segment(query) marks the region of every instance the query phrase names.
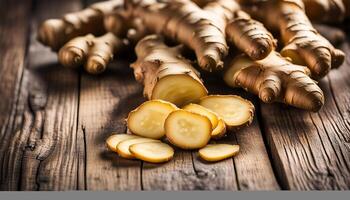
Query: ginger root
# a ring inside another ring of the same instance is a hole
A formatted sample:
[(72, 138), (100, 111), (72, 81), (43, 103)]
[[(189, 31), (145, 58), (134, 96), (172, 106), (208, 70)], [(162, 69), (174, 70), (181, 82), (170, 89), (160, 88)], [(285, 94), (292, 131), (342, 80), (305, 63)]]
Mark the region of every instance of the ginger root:
[(65, 67), (74, 68), (84, 65), (84, 69), (91, 74), (97, 74), (101, 73), (105, 71), (106, 67), (112, 60), (114, 55), (118, 53), (127, 46), (126, 42), (120, 39), (110, 32), (100, 37), (95, 37), (90, 34), (86, 36), (78, 37), (73, 39), (66, 44), (59, 50), (59, 54), (58, 58), (60, 63)]
[(279, 0), (275, 1), (267, 1), (256, 5), (258, 7), (251, 7), (246, 10), (256, 17), (261, 19), (267, 27), (280, 30), (282, 40), (285, 46), (281, 51), (281, 55), (292, 59), (293, 63), (306, 66), (310, 69), (312, 78), (319, 79), (323, 77), (329, 72), (331, 68), (337, 68), (343, 63), (345, 56), (341, 50), (335, 48), (322, 36), (315, 30), (306, 15), (303, 2), (300, 0), (290, 1), (292, 0)]
[(345, 17), (345, 7), (343, 1), (344, 0), (302, 0), (305, 5), (305, 10), (307, 15), (310, 19), (312, 21), (319, 22), (334, 23), (338, 23), (343, 22), (343, 21)]
[(207, 95), (207, 90), (203, 84), (198, 72), (193, 68), (189, 62), (181, 56), (181, 46), (171, 47), (166, 46), (160, 36), (154, 35), (150, 35), (139, 41), (135, 49), (137, 57), (137, 61), (132, 64), (131, 66), (134, 70), (135, 79), (144, 84), (144, 95), (149, 99), (160, 99), (165, 100), (180, 106), (185, 105), (189, 103), (198, 101), (202, 97)]
[(104, 26), (104, 15), (118, 9), (122, 8), (124, 4), (123, 0), (111, 0), (93, 4), (87, 8), (77, 12), (69, 13), (65, 15), (60, 19), (49, 19), (43, 22), (39, 28), (38, 33), (38, 40), (45, 45), (49, 46), (52, 50), (57, 51), (66, 43), (70, 40), (76, 37), (85, 35), (89, 34), (98, 35), (104, 34), (106, 32)]
[(243, 88), (248, 91), (258, 95), (263, 102), (269, 103), (277, 101), (300, 108), (313, 111), (318, 111), (324, 103), (324, 98), (322, 90), (317, 86), (316, 82), (309, 77), (310, 71), (307, 67), (293, 64), (276, 52), (272, 52), (269, 56), (262, 60), (253, 61), (244, 55), (237, 56), (228, 64), (228, 68), (224, 75), (225, 82), (230, 86)]
[[(225, 20), (226, 14), (230, 13), (228, 9), (233, 1), (217, 1), (217, 3), (221, 5), (213, 10), (220, 8), (220, 11), (225, 10), (225, 14), (220, 16), (213, 13), (214, 11), (208, 8), (213, 8), (212, 6), (202, 9), (194, 3), (188, 0), (166, 0), (162, 1), (152, 0), (133, 0), (126, 3), (128, 9), (132, 13), (131, 16), (142, 19), (145, 26), (153, 33), (160, 34), (184, 44), (194, 50), (200, 67), (209, 71), (218, 70), (223, 68), (223, 58), (228, 54), (228, 49), (225, 38), (224, 29), (226, 25)], [(225, 2), (226, 7), (222, 7), (221, 3), (223, 3)]]
[(239, 49), (248, 55), (251, 59), (255, 60), (259, 60), (265, 58), (270, 52), (276, 48), (277, 43), (270, 32), (266, 30), (263, 24), (257, 21), (252, 19), (248, 14), (243, 11), (237, 11), (233, 19), (226, 27), (226, 34), (227, 40), (233, 43)]

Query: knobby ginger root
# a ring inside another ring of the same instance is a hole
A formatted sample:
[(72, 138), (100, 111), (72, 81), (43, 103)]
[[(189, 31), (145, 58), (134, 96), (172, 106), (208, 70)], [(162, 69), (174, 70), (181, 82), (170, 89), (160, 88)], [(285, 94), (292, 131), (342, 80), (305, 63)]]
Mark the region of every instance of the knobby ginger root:
[(280, 31), (283, 42), (285, 46), (281, 51), (281, 55), (292, 59), (293, 63), (306, 66), (310, 69), (312, 77), (316, 79), (319, 79), (323, 77), (333, 68), (339, 67), (343, 62), (345, 57), (342, 51), (333, 47), (332, 45), (313, 28), (311, 23), (305, 14), (304, 5), (301, 0), (279, 0), (275, 1), (267, 1), (263, 3), (257, 4), (257, 7), (251, 7), (246, 9), (256, 17), (261, 19), (267, 27), (277, 29)]
[(214, 162), (218, 161), (223, 160), (236, 155), (239, 151), (239, 145), (219, 144), (210, 144), (199, 150), (199, 156), (203, 159), (210, 162)]
[[(343, 22), (343, 21), (345, 17), (345, 7), (344, 5), (343, 0), (303, 0), (303, 1), (305, 5), (305, 10), (307, 15), (311, 20), (312, 21), (322, 22), (337, 23)], [(349, 0), (344, 0), (344, 2), (347, 1)]]
[(164, 35), (186, 45), (195, 51), (199, 65), (202, 68), (209, 71), (222, 69), (223, 65), (222, 58), (228, 54), (228, 49), (225, 38), (224, 29), (226, 25), (226, 20), (222, 17), (226, 17), (226, 13), (231, 13), (224, 9), (230, 8), (231, 1), (217, 1), (220, 3), (227, 2), (225, 8), (221, 7), (220, 11), (225, 10), (225, 15), (220, 15), (214, 14), (212, 10), (205, 10), (206, 8), (202, 9), (192, 2), (188, 0), (167, 0), (163, 1), (151, 0), (131, 0), (126, 4), (131, 13), (132, 16), (142, 19), (144, 24), (151, 32)]
[(118, 9), (122, 8), (124, 4), (123, 0), (111, 0), (93, 4), (87, 8), (77, 12), (69, 13), (65, 15), (60, 19), (49, 19), (43, 22), (39, 28), (38, 33), (38, 40), (45, 45), (51, 47), (54, 51), (58, 51), (62, 46), (70, 40), (76, 37), (85, 35), (90, 34), (96, 35), (100, 35), (106, 32), (104, 26), (104, 15)]
[(209, 141), (211, 137), (212, 128), (210, 120), (206, 117), (195, 113), (183, 110), (178, 110), (171, 113), (167, 118), (164, 125), (167, 139), (174, 145), (180, 148), (185, 149), (196, 149), (204, 147)]
[(58, 58), (60, 63), (66, 67), (73, 68), (83, 65), (86, 71), (92, 74), (97, 74), (101, 73), (105, 70), (107, 66), (112, 60), (114, 55), (118, 54), (119, 52), (127, 46), (127, 44), (112, 33), (108, 33), (100, 37), (95, 37), (90, 34), (86, 36), (78, 37), (73, 39), (66, 44), (59, 50), (59, 54)]
[(162, 39), (160, 36), (150, 35), (138, 42), (135, 49), (137, 57), (137, 61), (131, 65), (134, 70), (135, 79), (144, 84), (144, 95), (149, 99), (161, 99), (175, 104), (179, 106), (185, 105), (191, 102), (196, 102), (202, 97), (207, 95), (207, 91), (201, 80), (198, 72), (191, 65), (187, 60), (181, 57), (181, 46), (173, 47), (169, 47), (164, 44)]
[(174, 105), (170, 103), (160, 100), (152, 100), (144, 103), (134, 110), (130, 112), (127, 120), (127, 124), (130, 131), (134, 134), (145, 137), (149, 138), (158, 139), (162, 138), (165, 134), (164, 128), (164, 124), (165, 120), (172, 111), (179, 109)]
[(242, 55), (236, 57), (229, 63), (228, 69), (225, 73), (224, 78), (225, 82), (230, 86), (243, 88), (250, 92), (257, 94), (262, 101), (268, 103), (276, 101), (280, 102), (300, 108), (313, 111), (318, 111), (324, 103), (324, 98), (322, 90), (317, 86), (316, 82), (309, 77), (310, 71), (307, 67), (293, 64), (276, 52), (272, 52), (269, 56), (262, 60), (253, 61), (246, 56)]
[(271, 51), (275, 49), (277, 43), (270, 32), (267, 31), (263, 24), (255, 20), (251, 19), (249, 15), (242, 11), (238, 11), (235, 18), (226, 26), (226, 34), (228, 41), (232, 42), (239, 49), (248, 55), (251, 59), (255, 60), (259, 60), (265, 58)]
[(232, 130), (236, 130), (244, 126), (251, 124), (254, 116), (254, 105), (249, 101), (239, 96), (235, 95), (212, 95), (201, 98), (199, 104), (211, 110), (219, 115), (224, 121), (228, 129)]

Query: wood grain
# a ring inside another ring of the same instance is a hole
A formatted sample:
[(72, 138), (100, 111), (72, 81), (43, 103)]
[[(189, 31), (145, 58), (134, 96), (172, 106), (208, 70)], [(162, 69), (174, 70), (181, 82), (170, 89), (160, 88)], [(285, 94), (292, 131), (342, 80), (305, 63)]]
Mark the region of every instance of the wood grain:
[[(349, 62), (337, 69), (332, 71), (328, 77), (321, 81), (321, 87), (326, 95), (325, 104), (322, 110), (317, 113), (310, 113), (296, 109), (287, 107), (280, 105), (262, 105), (262, 114), (265, 131), (271, 152), (273, 156), (273, 161), (284, 189), (299, 190), (345, 190), (350, 188), (350, 152), (349, 143), (350, 139), (349, 118), (349, 111), (350, 83), (348, 78), (350, 74), (349, 67)], [(347, 44), (343, 47), (349, 57), (350, 50)]]
[[(8, 160), (4, 160), (3, 167), (7, 162), (8, 168), (3, 171), (13, 178), (4, 183), (2, 189), (7, 190), (70, 190), (77, 189), (78, 180), (79, 156), (77, 148), (80, 145), (76, 143), (77, 133), (78, 90), (79, 84), (78, 79), (79, 73), (68, 70), (57, 64), (56, 54), (39, 44), (36, 40), (36, 31), (38, 22), (49, 17), (57, 17), (65, 12), (79, 9), (80, 2), (74, 1), (49, 2), (44, 1), (36, 1), (37, 4), (33, 6), (34, 10), (32, 17), (26, 16), (21, 16), (21, 20), (32, 18), (31, 27), (31, 31), (29, 39), (27, 67), (23, 73), (16, 112), (18, 119), (15, 124), (18, 130), (8, 143), (8, 152), (0, 155), (5, 155)], [(10, 9), (15, 11), (23, 5), (23, 0)], [(15, 37), (17, 32), (27, 33), (19, 27), (13, 34)], [(26, 28), (24, 24), (14, 22), (10, 20), (9, 22)], [(30, 1), (25, 1), (30, 5), (24, 4), (31, 8)], [(26, 40), (28, 36), (24, 35), (23, 40)], [(25, 14), (25, 10), (18, 9)], [(22, 40), (18, 35), (17, 40)], [(24, 51), (28, 48), (22, 47)]]
[(143, 101), (141, 87), (133, 80), (133, 76), (128, 64), (124, 62), (117, 62), (108, 66), (108, 71), (102, 75), (94, 76), (83, 73), (81, 79), (81, 85), (79, 107), (79, 132), (83, 133), (85, 137), (86, 150), (86, 189), (91, 190), (141, 190), (141, 168), (141, 162), (136, 160), (128, 160), (120, 158), (114, 152), (108, 151), (105, 145), (106, 138), (114, 132), (119, 133), (126, 133), (125, 119), (130, 111)]
[(20, 165), (23, 154), (23, 150), (28, 134), (24, 134), (30, 128), (26, 122), (22, 130), (18, 129), (17, 125), (19, 121), (22, 121), (22, 114), (16, 113), (23, 108), (17, 104), (20, 98), (20, 89), (23, 75), (25, 59), (25, 54), (27, 43), (28, 26), (31, 9), (31, 1), (21, 2), (17, 0), (0, 0), (0, 13), (7, 13), (8, 10), (12, 10), (11, 15), (7, 14), (1, 14), (0, 21), (0, 78), (1, 82), (0, 87), (0, 96), (1, 96), (0, 111), (0, 190), (18, 190)]

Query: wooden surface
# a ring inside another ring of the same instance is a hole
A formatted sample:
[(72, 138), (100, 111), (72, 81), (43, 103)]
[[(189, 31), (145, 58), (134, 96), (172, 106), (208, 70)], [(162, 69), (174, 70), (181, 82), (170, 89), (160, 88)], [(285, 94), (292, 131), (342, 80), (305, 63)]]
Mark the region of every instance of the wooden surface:
[(231, 94), (240, 94), (253, 101), (256, 107), (256, 116), (252, 125), (232, 134), (220, 142), (232, 143), (241, 145), (241, 152), (236, 157), (216, 163), (206, 163), (199, 159), (196, 152), (176, 150), (175, 158), (170, 162), (160, 165), (156, 165), (134, 160), (126, 160), (107, 150), (103, 141), (114, 131), (121, 133), (126, 131), (124, 119), (129, 111), (145, 100), (142, 96), (142, 87), (134, 79), (128, 61), (122, 58), (110, 65), (106, 73), (98, 76), (92, 76), (80, 71), (68, 70), (58, 64), (56, 55), (36, 41), (36, 30), (39, 22), (47, 18), (58, 17), (67, 12), (81, 9), (94, 1), (66, 0), (57, 1), (39, 0), (0, 0), (0, 132), (0, 190), (7, 190), (240, 190), (275, 190), (284, 189), (301, 190), (350, 189), (350, 49), (348, 43), (342, 44), (342, 49), (347, 52), (347, 62), (338, 69), (331, 72), (320, 84), (326, 95), (326, 104), (319, 113), (311, 113), (277, 104), (263, 104), (255, 97), (237, 89), (229, 89), (219, 79), (204, 77), (210, 93)]

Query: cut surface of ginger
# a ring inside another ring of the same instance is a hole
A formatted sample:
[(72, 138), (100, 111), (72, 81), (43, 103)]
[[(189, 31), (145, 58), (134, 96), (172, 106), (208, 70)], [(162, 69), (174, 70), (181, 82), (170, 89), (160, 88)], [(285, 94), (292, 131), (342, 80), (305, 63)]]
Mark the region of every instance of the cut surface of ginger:
[(211, 122), (207, 117), (191, 112), (183, 110), (176, 110), (169, 115), (165, 122), (165, 128), (166, 136), (171, 143), (180, 148), (185, 149), (197, 149), (203, 147), (207, 144), (210, 139), (212, 130)]
[(144, 103), (134, 110), (130, 112), (128, 117), (127, 122), (128, 127), (132, 133), (140, 136), (149, 138), (158, 139), (162, 138), (165, 134), (164, 128), (164, 124), (165, 120), (169, 114), (178, 108), (176, 106), (168, 102), (160, 100), (152, 100)]
[(212, 162), (218, 161), (226, 159), (235, 155), (239, 152), (239, 145), (221, 144), (210, 144), (199, 150), (199, 155), (202, 159), (207, 161)]
[(180, 107), (189, 103), (198, 102), (200, 98), (207, 95), (207, 91), (203, 84), (191, 77), (186, 75), (181, 75), (177, 74), (175, 75), (169, 75), (165, 77), (161, 78), (154, 88), (152, 94), (152, 99), (161, 99), (172, 103)]
[(224, 136), (226, 132), (226, 125), (223, 119), (220, 118), (218, 121), (218, 122), (217, 126), (213, 129), (211, 136), (211, 138), (216, 139), (218, 139)]
[(217, 114), (216, 114), (212, 111), (200, 105), (191, 103), (183, 107), (184, 110), (188, 111), (205, 116), (209, 119), (212, 125), (212, 128), (215, 129), (218, 124), (218, 118)]
[(117, 146), (117, 152), (121, 157), (129, 159), (135, 158), (133, 154), (129, 151), (130, 146), (135, 144), (144, 143), (153, 142), (151, 143), (160, 142), (160, 140), (158, 140), (147, 138), (137, 138), (135, 139), (131, 139), (120, 142)]
[(106, 144), (109, 149), (115, 152), (117, 152), (117, 146), (120, 142), (130, 139), (140, 138), (139, 136), (127, 134), (114, 134), (110, 136), (106, 139)]
[(211, 110), (216, 113), (222, 118), (229, 129), (233, 129), (241, 127), (245, 125), (249, 125), (252, 122), (254, 114), (254, 105), (249, 101), (239, 96), (235, 95), (211, 95), (202, 98), (199, 104)]
[(161, 163), (166, 162), (172, 159), (174, 155), (174, 149), (170, 146), (167, 144), (159, 142), (149, 142), (147, 143), (142, 143), (134, 144), (129, 147), (130, 152), (135, 156), (135, 158), (148, 162), (153, 163)]

